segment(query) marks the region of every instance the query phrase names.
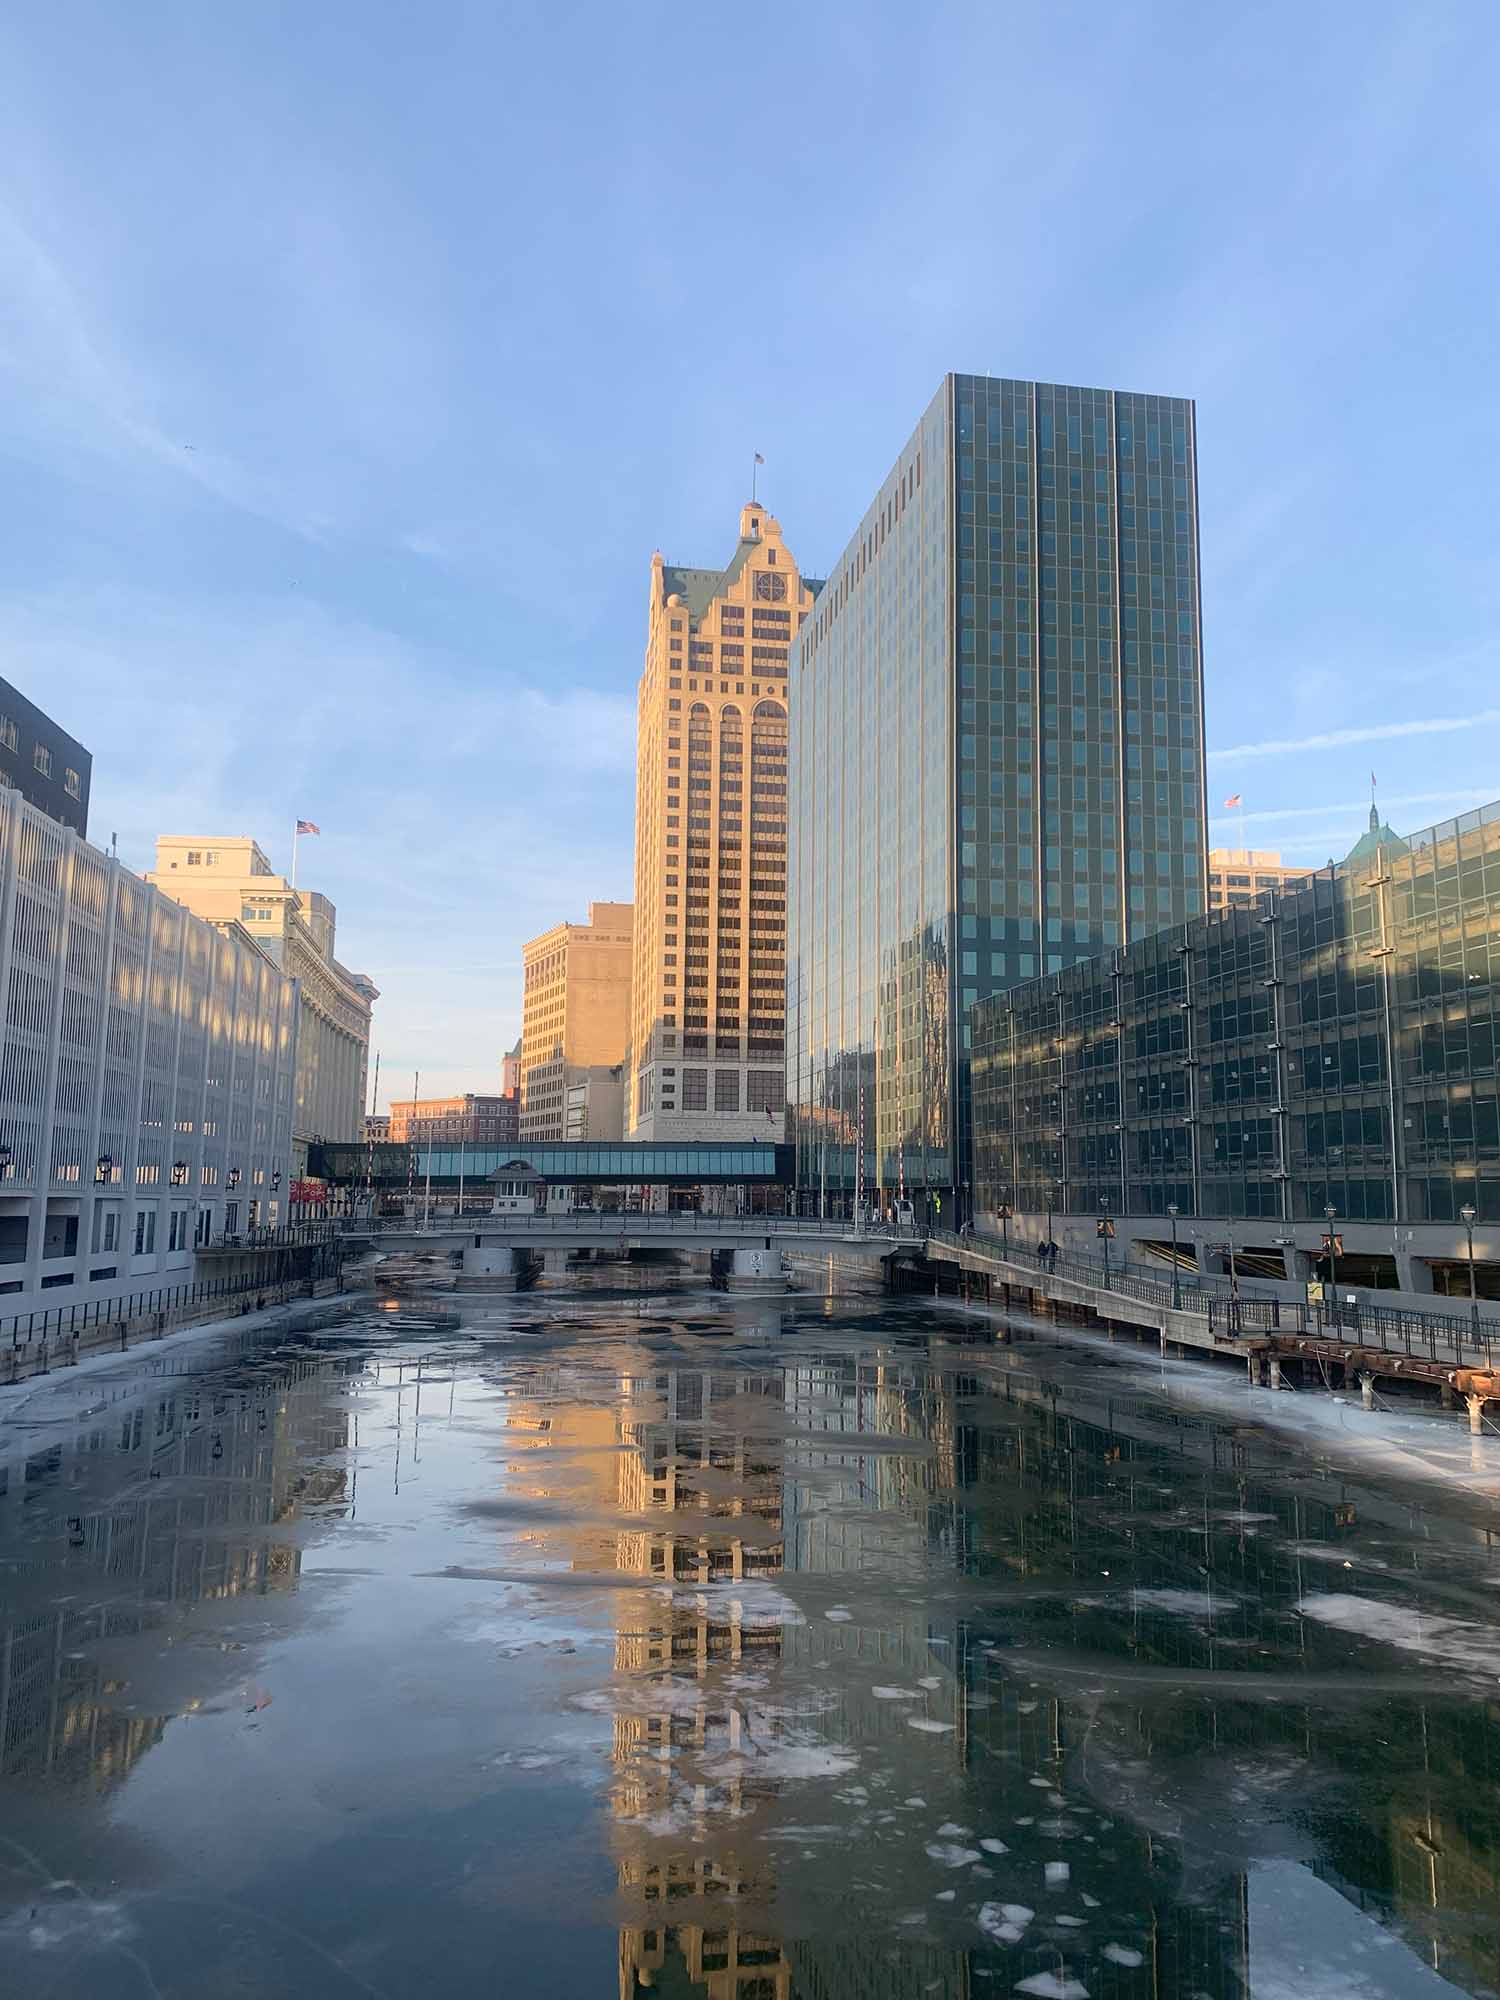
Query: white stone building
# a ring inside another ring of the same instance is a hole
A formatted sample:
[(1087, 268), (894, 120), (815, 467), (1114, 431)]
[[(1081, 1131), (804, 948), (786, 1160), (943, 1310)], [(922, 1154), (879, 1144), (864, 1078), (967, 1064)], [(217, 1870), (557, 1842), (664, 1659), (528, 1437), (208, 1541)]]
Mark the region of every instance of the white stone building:
[(205, 923), (10, 790), (0, 790), (0, 1278), (0, 1340), (13, 1314), (100, 1302), (148, 1288), (193, 1282), (194, 1248), (217, 1236), (286, 1220), (297, 1047), (298, 988), (246, 932)]
[(336, 958), (336, 908), (330, 900), (275, 873), (260, 846), (249, 836), (160, 836), (157, 843), (156, 868), (145, 879), (223, 932), (247, 932), (283, 971), (298, 982), (300, 1031), (292, 1133), (294, 1175), (300, 1178), (306, 1170), (308, 1147), (317, 1140), (351, 1144), (363, 1139), (372, 1007), (380, 992), (366, 974), (350, 971)]

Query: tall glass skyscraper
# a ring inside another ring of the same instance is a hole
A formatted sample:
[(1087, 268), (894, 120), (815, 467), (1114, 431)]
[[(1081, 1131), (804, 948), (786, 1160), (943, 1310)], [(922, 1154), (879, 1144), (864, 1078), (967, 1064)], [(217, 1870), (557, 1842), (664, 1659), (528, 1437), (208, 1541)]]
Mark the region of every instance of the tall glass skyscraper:
[(859, 1196), (882, 1205), (904, 1197), (948, 1219), (966, 1214), (971, 1180), (967, 1014), (978, 999), (1195, 915), (1204, 908), (1205, 802), (1195, 411), (1189, 400), (950, 374), (904, 448), (798, 635), (790, 687), (788, 1019), (789, 1094), (803, 1206), (845, 1212)]

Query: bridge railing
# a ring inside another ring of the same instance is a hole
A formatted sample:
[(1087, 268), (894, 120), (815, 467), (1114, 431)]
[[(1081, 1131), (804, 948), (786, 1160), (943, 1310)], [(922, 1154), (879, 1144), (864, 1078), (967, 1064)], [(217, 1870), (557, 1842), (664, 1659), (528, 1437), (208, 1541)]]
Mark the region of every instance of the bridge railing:
[(411, 1218), (379, 1217), (364, 1221), (344, 1219), (339, 1226), (344, 1235), (369, 1236), (455, 1235), (472, 1232), (526, 1233), (540, 1236), (577, 1234), (637, 1237), (645, 1235), (678, 1236), (794, 1236), (920, 1243), (928, 1233), (918, 1224), (856, 1226), (847, 1220), (792, 1216), (718, 1216), (687, 1212), (659, 1214), (612, 1210), (594, 1210), (555, 1215), (488, 1212)]

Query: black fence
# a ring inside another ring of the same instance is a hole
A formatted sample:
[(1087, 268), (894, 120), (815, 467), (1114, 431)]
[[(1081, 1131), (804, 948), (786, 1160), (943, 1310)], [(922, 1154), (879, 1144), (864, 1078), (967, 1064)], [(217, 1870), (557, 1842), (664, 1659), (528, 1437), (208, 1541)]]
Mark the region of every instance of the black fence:
[(22, 1313), (0, 1320), (0, 1348), (18, 1349), (45, 1341), (51, 1346), (85, 1336), (90, 1330), (153, 1316), (166, 1317), (219, 1301), (231, 1302), (336, 1275), (342, 1260), (331, 1239), (321, 1246), (325, 1254), (309, 1258), (300, 1269), (242, 1274), (140, 1291), (99, 1300)]
[(217, 1250), (255, 1250), (301, 1248), (331, 1243), (340, 1232), (332, 1221), (320, 1220), (274, 1226), (268, 1226), (222, 1234), (213, 1238), (206, 1247)]

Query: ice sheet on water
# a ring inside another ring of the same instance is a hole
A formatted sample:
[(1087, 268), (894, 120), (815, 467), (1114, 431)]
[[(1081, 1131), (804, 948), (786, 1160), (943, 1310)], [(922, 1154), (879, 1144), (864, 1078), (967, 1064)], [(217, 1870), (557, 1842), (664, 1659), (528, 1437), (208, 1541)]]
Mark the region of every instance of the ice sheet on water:
[(1306, 1560), (1341, 1564), (1345, 1567), (1378, 1570), (1385, 1570), (1390, 1566), (1385, 1561), (1342, 1546), (1308, 1541), (1288, 1543), (1285, 1547), (1287, 1553)]
[(977, 1921), (982, 1932), (994, 1941), (1006, 1943), (1018, 1942), (1036, 1913), (1025, 1905), (995, 1901), (983, 1903), (977, 1914)]
[(70, 1953), (123, 1947), (136, 1933), (136, 1927), (119, 1903), (109, 1900), (95, 1900), (76, 1893), (73, 1883), (50, 1884), (50, 1891), (69, 1890), (68, 1896), (48, 1894), (0, 1920), (0, 1941), (8, 1935), (39, 1953), (64, 1948)]
[(1037, 2000), (1089, 2000), (1088, 1989), (1079, 1981), (1068, 1974), (1044, 1971), (1017, 1982), (1014, 1991), (1035, 1996)]
[(994, 1837), (981, 1837), (979, 1844), (982, 1849), (989, 1854), (1000, 1856), (1010, 1851), (1005, 1843)]
[(1231, 1596), (1162, 1586), (1158, 1588), (1136, 1588), (1131, 1591), (1131, 1602), (1138, 1608), (1159, 1609), (1191, 1617), (1211, 1617), (1232, 1608), (1237, 1600)]
[(921, 1695), (919, 1690), (883, 1685), (873, 1687), (871, 1691), (873, 1698), (883, 1701), (910, 1700), (921, 1700)]
[(753, 1755), (730, 1754), (699, 1766), (704, 1775), (711, 1778), (731, 1778), (745, 1775), (801, 1780), (843, 1776), (857, 1768), (858, 1758), (850, 1752), (817, 1745), (781, 1744)]
[(1460, 1620), (1426, 1615), (1407, 1607), (1345, 1593), (1303, 1596), (1297, 1607), (1301, 1614), (1338, 1630), (1364, 1637), (1405, 1651), (1489, 1676), (1500, 1676), (1500, 1628)]
[(752, 1579), (678, 1588), (673, 1593), (673, 1601), (690, 1605), (706, 1598), (717, 1606), (724, 1605), (737, 1610), (741, 1624), (760, 1626), (773, 1624), (802, 1625), (807, 1623), (806, 1617), (791, 1598), (768, 1583)]
[(1059, 1889), (1067, 1884), (1070, 1878), (1070, 1865), (1064, 1861), (1047, 1861), (1044, 1865), (1044, 1877), (1047, 1888)]
[(922, 1717), (906, 1717), (907, 1726), (922, 1732), (935, 1734), (952, 1732), (955, 1725)]
[(925, 1851), (928, 1857), (943, 1867), (954, 1868), (971, 1865), (981, 1859), (979, 1850), (949, 1841), (933, 1841), (926, 1844)]
[(1103, 1947), (1102, 1956), (1111, 1962), (1126, 1968), (1137, 1968), (1143, 1964), (1143, 1954), (1138, 1950), (1110, 1942)]

